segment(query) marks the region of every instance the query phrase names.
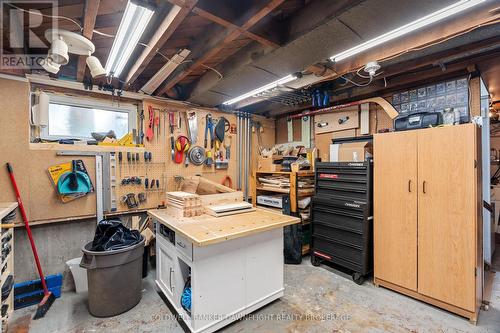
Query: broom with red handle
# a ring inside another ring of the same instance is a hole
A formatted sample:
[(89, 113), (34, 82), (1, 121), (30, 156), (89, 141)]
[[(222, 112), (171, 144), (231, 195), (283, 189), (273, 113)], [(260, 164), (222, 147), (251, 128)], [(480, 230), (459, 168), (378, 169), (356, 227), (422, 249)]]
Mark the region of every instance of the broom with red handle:
[(31, 246), (33, 254), (44, 292), (44, 296), (42, 300), (38, 305), (38, 307), (33, 319), (38, 319), (44, 317), (47, 312), (55, 300), (53, 293), (48, 290), (38, 255), (31, 231), (26, 213), (21, 199), (20, 194), (14, 175), (12, 166), (8, 162), (6, 165), (11, 181), (13, 187), (16, 195), (18, 204), (26, 229), (27, 233)]

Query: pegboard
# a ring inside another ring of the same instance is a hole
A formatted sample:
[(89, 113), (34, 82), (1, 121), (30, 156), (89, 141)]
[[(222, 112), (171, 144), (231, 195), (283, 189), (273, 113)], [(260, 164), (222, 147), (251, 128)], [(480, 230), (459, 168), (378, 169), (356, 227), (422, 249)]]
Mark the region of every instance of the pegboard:
[[(148, 209), (155, 208), (165, 203), (165, 191), (175, 191), (177, 187), (175, 176), (185, 177), (189, 176), (200, 175), (220, 184), (227, 174), (232, 180), (234, 189), (237, 169), (236, 139), (237, 134), (225, 133), (232, 136), (230, 147), (231, 153), (227, 169), (216, 170), (215, 165), (209, 166), (196, 166), (191, 163), (186, 167), (183, 160), (182, 164), (175, 163), (171, 157), (170, 129), (169, 125), (168, 112), (174, 112), (176, 125), (180, 114), (181, 118), (181, 127), (174, 127), (174, 140), (180, 135), (188, 135), (187, 124), (185, 116), (186, 112), (195, 112), (197, 116), (198, 132), (196, 146), (204, 147), (204, 136), (206, 120), (206, 116), (209, 112), (214, 120), (223, 116), (232, 124), (236, 124), (236, 115), (200, 108), (191, 108), (170, 103), (163, 103), (156, 101), (145, 101), (142, 105), (144, 112), (143, 130), (145, 134), (149, 123), (148, 107), (152, 106), (159, 118), (160, 132), (154, 127), (154, 135), (151, 141), (144, 138), (144, 150), (152, 154), (151, 162), (144, 163), (144, 152), (139, 153), (139, 161), (128, 163), (127, 154), (123, 153), (121, 164), (117, 162), (117, 184), (116, 188), (117, 208), (118, 212), (130, 211), (125, 203), (121, 202), (120, 198), (128, 193), (135, 193), (137, 198), (138, 193), (145, 192), (147, 196), (146, 202), (138, 207), (138, 209)], [(123, 178), (133, 176), (142, 178), (141, 185), (120, 185)], [(144, 184), (144, 178), (159, 180), (159, 188), (145, 189)], [(225, 156), (225, 148), (221, 145), (223, 151)], [(214, 157), (214, 148), (211, 153)]]

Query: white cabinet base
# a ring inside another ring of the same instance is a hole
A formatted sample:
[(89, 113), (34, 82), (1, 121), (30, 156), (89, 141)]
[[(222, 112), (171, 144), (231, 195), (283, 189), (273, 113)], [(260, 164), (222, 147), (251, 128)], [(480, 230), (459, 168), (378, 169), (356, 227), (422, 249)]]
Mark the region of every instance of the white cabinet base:
[[(196, 333), (201, 332), (206, 333), (213, 332), (283, 296), (284, 292), (283, 228), (277, 228), (256, 234), (202, 247), (193, 246), (193, 254), (192, 261), (186, 254), (186, 248), (193, 245), (183, 243), (182, 249), (169, 242), (157, 232), (157, 254), (168, 253), (162, 256), (167, 263), (157, 262), (157, 271), (156, 284), (192, 332)], [(181, 307), (180, 300), (185, 280), (188, 274), (188, 265), (191, 271), (191, 284), (192, 298), (191, 316)], [(162, 267), (163, 263), (173, 268), (162, 282), (162, 275), (158, 267)], [(161, 255), (157, 260), (162, 260)]]

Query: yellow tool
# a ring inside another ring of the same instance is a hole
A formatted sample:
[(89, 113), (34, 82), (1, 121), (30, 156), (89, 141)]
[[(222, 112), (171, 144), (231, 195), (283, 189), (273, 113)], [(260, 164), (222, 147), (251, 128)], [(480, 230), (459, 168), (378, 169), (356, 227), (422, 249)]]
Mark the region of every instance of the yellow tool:
[(98, 145), (107, 146), (116, 146), (135, 147), (144, 147), (144, 145), (142, 144), (134, 144), (133, 141), (133, 135), (132, 133), (128, 133), (123, 136), (123, 137), (116, 141), (110, 142), (99, 142)]

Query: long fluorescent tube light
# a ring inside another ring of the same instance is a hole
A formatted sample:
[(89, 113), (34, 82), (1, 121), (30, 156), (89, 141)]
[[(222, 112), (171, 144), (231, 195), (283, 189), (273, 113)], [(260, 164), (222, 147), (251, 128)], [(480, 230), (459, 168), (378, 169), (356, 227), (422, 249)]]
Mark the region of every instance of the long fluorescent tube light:
[(486, 1), (487, 0), (463, 0), (441, 9), (428, 15), (393, 30), (347, 50), (339, 53), (330, 58), (332, 61), (337, 62), (357, 54), (374, 47), (429, 25), (461, 12)]
[(296, 79), (296, 75), (289, 75), (263, 86), (255, 89), (249, 92), (232, 99), (227, 101), (222, 104), (225, 105), (231, 105), (248, 98), (265, 91), (275, 88), (280, 85), (285, 84), (292, 81)]
[(173, 72), (189, 55), (191, 51), (187, 49), (183, 49), (183, 50), (176, 54), (156, 73), (141, 89), (144, 92), (151, 95), (159, 87), (161, 83), (165, 81)]
[(112, 74), (116, 77), (119, 77), (126, 64), (140, 39), (154, 12), (154, 11), (141, 6), (138, 6), (129, 1), (127, 5), (109, 55), (105, 68), (108, 75)]

